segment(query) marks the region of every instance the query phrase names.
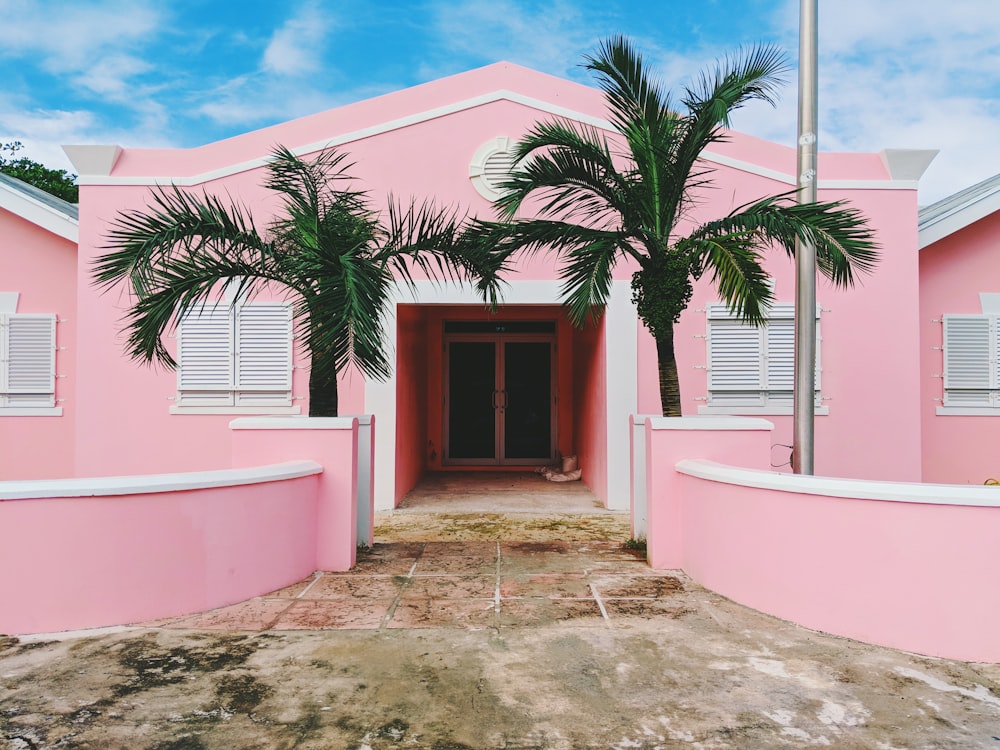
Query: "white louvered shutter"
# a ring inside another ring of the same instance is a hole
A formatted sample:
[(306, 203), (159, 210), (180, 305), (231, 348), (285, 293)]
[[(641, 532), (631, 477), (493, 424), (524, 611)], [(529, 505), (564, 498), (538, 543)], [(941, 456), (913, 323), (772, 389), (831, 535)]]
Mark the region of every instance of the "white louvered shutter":
[(237, 406), (291, 406), (292, 370), (292, 313), (290, 305), (283, 303), (259, 303), (238, 308), (236, 316), (236, 350), (235, 373)]
[(0, 368), (0, 404), (11, 407), (54, 407), (55, 349), (55, 314), (9, 314), (0, 316), (3, 333), (0, 339), (2, 364)]
[(719, 406), (734, 405), (761, 405), (763, 397), (761, 391), (763, 383), (764, 332), (762, 328), (757, 328), (747, 325), (732, 315), (725, 305), (709, 305), (708, 355), (708, 387), (710, 395), (710, 404)]
[[(776, 303), (771, 307), (766, 324), (756, 329), (738, 319), (724, 303), (708, 304), (708, 377), (709, 405), (723, 407), (792, 406), (794, 387), (794, 303)], [(820, 368), (816, 367), (817, 398), (820, 385)], [(819, 347), (817, 338), (817, 366), (819, 358)]]
[(229, 406), (234, 404), (233, 332), (232, 313), (227, 304), (221, 303), (217, 305), (209, 304), (193, 310), (181, 320), (178, 333), (178, 406)]
[(988, 316), (978, 315), (945, 315), (944, 320), (944, 406), (987, 407), (995, 405), (998, 379), (997, 366), (997, 331), (996, 320)]

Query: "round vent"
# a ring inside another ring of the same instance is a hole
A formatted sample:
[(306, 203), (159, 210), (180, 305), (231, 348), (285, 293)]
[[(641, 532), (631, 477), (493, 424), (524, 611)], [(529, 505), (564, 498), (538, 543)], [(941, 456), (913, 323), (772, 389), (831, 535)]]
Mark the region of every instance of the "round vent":
[(474, 155), (470, 164), (469, 171), (470, 178), (477, 191), (490, 201), (497, 199), (502, 193), (501, 185), (509, 176), (515, 165), (512, 140), (505, 136), (500, 136), (489, 141), (481, 146)]

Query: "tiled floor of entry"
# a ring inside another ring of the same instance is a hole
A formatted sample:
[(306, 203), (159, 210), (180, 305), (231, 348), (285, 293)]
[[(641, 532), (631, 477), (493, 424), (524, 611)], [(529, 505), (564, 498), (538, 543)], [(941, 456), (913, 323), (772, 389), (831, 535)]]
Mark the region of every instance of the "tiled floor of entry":
[(347, 573), (319, 573), (279, 591), (217, 610), (146, 624), (165, 628), (248, 630), (362, 629), (451, 627), (475, 629), (533, 626), (554, 622), (579, 624), (584, 627), (613, 627), (633, 617), (679, 616), (685, 613), (671, 596), (684, 590), (685, 584), (680, 575), (667, 575), (649, 569), (641, 555), (610, 542), (529, 542), (479, 541), (471, 542), (406, 542), (379, 544), (359, 555), (356, 567)]

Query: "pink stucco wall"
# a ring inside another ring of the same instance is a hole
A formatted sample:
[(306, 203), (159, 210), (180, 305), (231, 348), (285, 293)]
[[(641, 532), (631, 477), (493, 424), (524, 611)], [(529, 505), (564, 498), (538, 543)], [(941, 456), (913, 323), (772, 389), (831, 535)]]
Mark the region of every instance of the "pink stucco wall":
[(325, 571), (347, 571), (355, 564), (358, 539), (357, 518), (358, 463), (359, 449), (357, 418), (264, 417), (235, 419), (231, 423), (231, 466), (236, 467), (251, 467), (273, 462), (311, 460), (325, 467), (316, 487), (316, 502), (314, 555), (315, 567)]
[[(823, 403), (830, 413), (815, 418), (816, 473), (835, 476), (912, 481), (920, 481), (919, 353), (916, 321), (919, 313), (916, 219), (916, 190), (859, 191), (820, 190), (820, 200), (848, 199), (869, 216), (877, 231), (882, 257), (876, 272), (851, 290), (836, 290), (822, 278), (817, 284), (817, 299), (820, 306), (820, 362)], [(696, 285), (693, 300), (677, 325), (675, 335), (684, 414), (697, 414), (706, 396), (706, 304), (720, 299), (705, 277)], [(719, 179), (736, 193), (732, 199), (703, 206), (696, 215), (723, 213), (755, 196), (781, 191), (781, 185), (726, 169), (719, 170)], [(646, 333), (640, 337), (639, 413), (658, 413), (654, 342)], [(775, 298), (781, 302), (794, 302), (794, 265), (782, 251), (771, 251), (765, 265), (775, 282)], [(791, 415), (765, 414), (776, 425), (772, 435), (775, 465), (787, 461), (792, 440)]]
[(573, 362), (575, 381), (573, 408), (577, 416), (576, 429), (576, 449), (583, 481), (606, 506), (608, 502), (607, 443), (607, 359), (605, 345), (606, 327), (603, 317), (598, 323), (574, 331)]
[(429, 447), (428, 432), (428, 410), (440, 406), (440, 397), (432, 400), (428, 395), (428, 369), (427, 308), (415, 305), (398, 305), (397, 310), (396, 383), (396, 477), (395, 499), (397, 503), (416, 484), (426, 467), (428, 455), (433, 449)]
[(1000, 478), (1000, 457), (996, 449), (1000, 442), (1000, 416), (937, 415), (943, 394), (943, 326), (940, 321), (945, 314), (981, 314), (980, 293), (1000, 293), (1000, 266), (997, 262), (997, 238), (1000, 231), (1000, 214), (993, 214), (920, 250), (920, 367), (923, 473), (924, 481), (937, 482), (981, 484), (988, 478)]
[[(44, 632), (123, 624), (205, 610), (236, 602), (289, 585), (315, 571), (318, 465), (312, 464), (299, 479), (121, 494), (111, 486), (90, 496), (63, 496), (58, 486), (47, 496), (0, 500), (0, 601), (0, 632), (14, 634)], [(178, 477), (182, 485), (200, 478)], [(0, 497), (11, 497), (2, 483)]]
[(62, 416), (5, 416), (0, 412), (0, 479), (39, 479), (71, 476), (74, 463), (74, 429), (78, 408), (77, 394), (76, 247), (74, 243), (0, 208), (0, 291), (20, 293), (17, 313), (53, 313), (57, 316), (56, 337), (56, 405), (62, 408)]

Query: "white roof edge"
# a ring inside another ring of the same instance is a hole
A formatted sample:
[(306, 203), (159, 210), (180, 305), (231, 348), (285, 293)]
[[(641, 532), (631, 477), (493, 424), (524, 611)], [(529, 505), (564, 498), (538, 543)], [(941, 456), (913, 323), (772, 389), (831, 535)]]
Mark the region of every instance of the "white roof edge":
[(831, 497), (938, 505), (991, 507), (1000, 508), (1000, 488), (981, 486), (911, 483), (800, 475), (734, 467), (703, 459), (683, 459), (675, 465), (678, 472), (710, 481), (740, 486)]
[(926, 207), (920, 210), (918, 226), (919, 248), (924, 248), (1000, 210), (1000, 175), (995, 175)]
[(32, 499), (110, 496), (158, 493), (244, 485), (286, 480), (321, 473), (324, 468), (318, 463), (309, 459), (256, 467), (167, 474), (81, 478), (48, 480), (0, 481), (0, 501)]
[[(583, 113), (549, 102), (504, 89), (495, 91), (409, 115), (294, 148), (293, 152), (300, 156), (328, 148), (342, 145), (498, 101), (508, 101), (524, 105), (552, 115), (606, 130), (613, 130), (613, 124), (606, 119)], [(88, 171), (83, 163), (77, 164), (80, 185), (175, 185), (185, 187), (195, 186), (257, 168), (266, 164), (270, 157), (266, 155), (191, 176), (172, 177), (159, 175), (135, 176), (112, 176), (109, 171)], [(797, 184), (794, 174), (786, 173), (720, 154), (705, 152), (701, 155), (705, 160), (778, 181), (793, 187)], [(820, 189), (916, 189), (915, 181), (910, 179), (850, 180), (837, 180), (825, 181), (821, 179), (817, 182)], [(115, 146), (92, 147), (109, 149), (120, 148)]]
[(5, 182), (0, 182), (0, 207), (48, 231), (74, 243), (78, 243), (79, 232), (78, 227), (78, 220), (71, 217), (54, 207), (34, 198), (26, 193), (9, 186)]

